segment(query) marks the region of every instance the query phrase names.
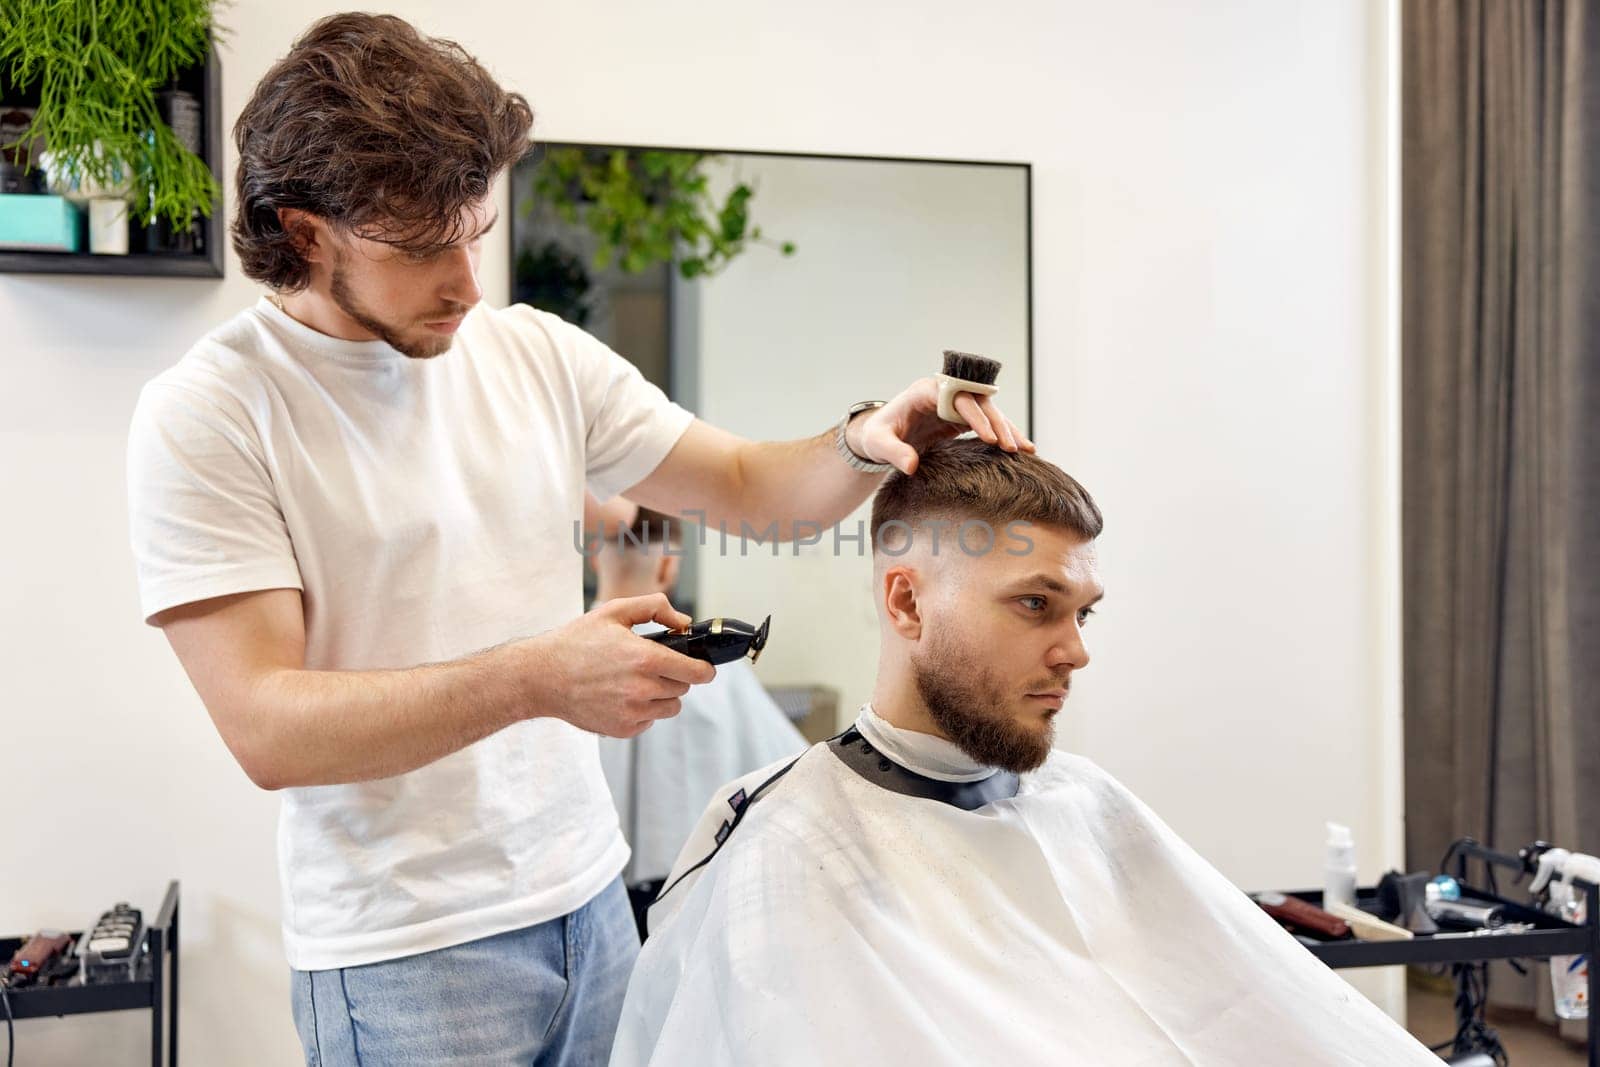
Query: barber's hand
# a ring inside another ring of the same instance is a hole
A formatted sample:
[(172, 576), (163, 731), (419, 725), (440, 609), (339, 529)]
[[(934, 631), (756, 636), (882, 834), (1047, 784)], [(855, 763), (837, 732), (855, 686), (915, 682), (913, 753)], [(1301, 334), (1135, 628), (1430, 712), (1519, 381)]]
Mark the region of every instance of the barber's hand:
[(979, 397), (969, 393), (957, 393), (954, 402), (955, 410), (967, 421), (965, 426), (946, 422), (938, 416), (938, 380), (930, 377), (918, 380), (882, 407), (852, 420), (846, 431), (847, 442), (857, 454), (877, 462), (890, 463), (907, 476), (913, 474), (918, 464), (920, 451), (932, 443), (960, 435), (970, 429), (982, 440), (1010, 452), (1036, 452), (1035, 445), (999, 409), (988, 396)]
[(560, 702), (560, 717), (581, 729), (602, 735), (627, 738), (641, 733), (659, 718), (674, 716), (681, 710), (681, 698), (691, 685), (711, 682), (717, 673), (712, 665), (679, 653), (634, 633), (631, 626), (653, 620), (677, 629), (691, 625), (691, 617), (672, 608), (664, 593), (611, 600), (543, 637), (549, 641), (547, 662), (556, 675), (550, 685)]

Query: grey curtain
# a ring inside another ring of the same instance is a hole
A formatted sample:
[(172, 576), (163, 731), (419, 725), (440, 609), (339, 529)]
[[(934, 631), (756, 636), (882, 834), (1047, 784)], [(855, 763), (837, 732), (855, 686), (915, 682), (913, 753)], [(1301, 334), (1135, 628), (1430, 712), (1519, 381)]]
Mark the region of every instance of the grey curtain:
[[(1508, 851), (1537, 838), (1600, 855), (1600, 255), (1600, 12), (1581, 0), (1404, 0), (1402, 11), (1402, 327), (1404, 687), (1407, 844), (1410, 869), (1433, 868), (1450, 840), (1468, 834)], [(1503, 969), (1492, 979), (1496, 1001), (1532, 1005), (1545, 980), (1541, 972), (1524, 981)]]

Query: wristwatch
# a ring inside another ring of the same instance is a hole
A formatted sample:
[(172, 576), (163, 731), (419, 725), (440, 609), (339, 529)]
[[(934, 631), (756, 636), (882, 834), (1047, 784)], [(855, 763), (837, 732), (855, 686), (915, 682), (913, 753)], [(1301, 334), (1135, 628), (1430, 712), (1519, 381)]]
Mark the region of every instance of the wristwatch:
[(851, 419), (857, 414), (884, 406), (885, 401), (864, 401), (852, 405), (838, 424), (834, 437), (835, 449), (850, 467), (856, 470), (868, 473), (883, 473), (895, 468), (892, 464), (873, 462), (859, 455), (852, 450), (847, 442), (846, 431)]

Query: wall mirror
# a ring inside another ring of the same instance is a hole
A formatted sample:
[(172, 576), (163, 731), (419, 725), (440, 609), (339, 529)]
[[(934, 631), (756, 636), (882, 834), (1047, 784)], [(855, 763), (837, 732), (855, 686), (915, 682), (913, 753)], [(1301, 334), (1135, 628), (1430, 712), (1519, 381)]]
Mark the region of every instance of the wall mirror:
[[(713, 424), (754, 439), (793, 439), (820, 432), (856, 400), (887, 398), (916, 377), (937, 372), (945, 348), (981, 353), (1003, 361), (1000, 402), (1031, 437), (1030, 168), (1024, 164), (829, 156), (548, 142), (517, 166), (512, 175), (512, 296), (580, 324), (634, 363), (672, 398)], [(825, 733), (870, 697), (878, 646), (865, 506), (812, 546), (762, 546), (730, 529), (725, 550), (717, 530), (690, 531), (675, 604), (697, 616), (773, 617), (772, 637), (755, 670), (770, 689), (822, 690), (836, 696), (837, 709), (806, 723), (807, 733)]]

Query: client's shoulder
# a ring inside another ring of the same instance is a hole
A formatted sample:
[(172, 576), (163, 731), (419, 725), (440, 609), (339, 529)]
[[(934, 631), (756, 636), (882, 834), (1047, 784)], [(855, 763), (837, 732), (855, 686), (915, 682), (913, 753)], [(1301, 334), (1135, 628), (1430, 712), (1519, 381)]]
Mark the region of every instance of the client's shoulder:
[[(807, 792), (803, 786), (796, 790), (796, 785), (806, 774), (798, 769), (823, 746), (813, 746), (797, 755), (787, 757), (735, 779), (716, 790), (681, 850), (649, 916), (652, 933), (664, 917), (672, 915), (691, 889), (709, 872), (726, 870), (730, 857), (742, 855), (747, 859), (766, 851), (774, 837), (784, 838), (783, 821), (768, 818), (775, 811), (787, 807), (792, 799)], [(780, 855), (789, 853), (781, 844), (775, 850)]]
[(1076, 789), (1091, 789), (1097, 792), (1132, 795), (1116, 777), (1089, 757), (1056, 748), (1039, 768), (1022, 776), (1021, 792), (1026, 793), (1044, 793)]
[(798, 754), (784, 757), (726, 783), (715, 791), (681, 851), (668, 884), (694, 868), (703, 865), (715, 852), (719, 851), (753, 814), (759, 802), (767, 801), (780, 790), (786, 779), (802, 760), (819, 745)]

